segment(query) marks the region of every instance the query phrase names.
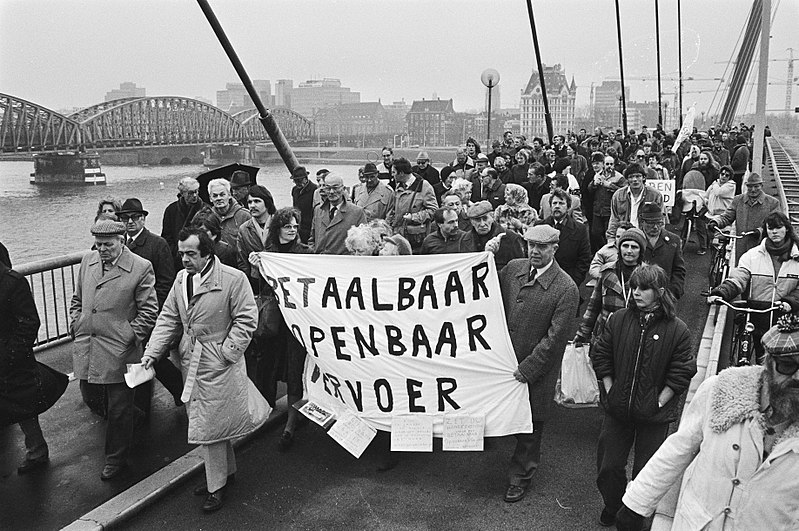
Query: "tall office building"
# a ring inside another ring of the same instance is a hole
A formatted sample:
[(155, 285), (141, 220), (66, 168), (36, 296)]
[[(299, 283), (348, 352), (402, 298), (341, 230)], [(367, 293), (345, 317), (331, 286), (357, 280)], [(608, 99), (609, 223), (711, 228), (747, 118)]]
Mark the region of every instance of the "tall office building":
[[(231, 114), (234, 114), (242, 110), (254, 108), (255, 106), (242, 83), (226, 83), (226, 90), (221, 90), (216, 92), (217, 103), (217, 107)], [(268, 80), (253, 80), (252, 84), (258, 94), (264, 105), (270, 108), (273, 104), (273, 99), (271, 93), (271, 82)]]
[(289, 79), (278, 79), (275, 84), (275, 92), (274, 105), (277, 107), (284, 107), (291, 108), (291, 97), (293, 90), (293, 80)]
[(352, 92), (350, 88), (342, 87), (340, 79), (325, 78), (321, 80), (309, 80), (301, 83), (291, 91), (291, 109), (308, 118), (312, 119), (317, 111), (329, 106), (360, 102), (360, 92)]

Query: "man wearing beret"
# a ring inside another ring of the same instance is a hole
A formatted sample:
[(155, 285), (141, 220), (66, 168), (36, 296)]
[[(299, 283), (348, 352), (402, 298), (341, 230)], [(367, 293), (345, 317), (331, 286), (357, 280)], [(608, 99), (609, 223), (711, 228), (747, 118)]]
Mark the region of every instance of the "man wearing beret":
[(766, 352), (765, 365), (726, 369), (704, 381), (683, 413), (678, 431), (666, 440), (626, 490), (622, 507), (617, 514), (617, 529), (639, 530), (668, 490), (682, 477), (682, 487), (673, 522), (672, 529), (795, 529), (799, 520), (799, 506), (796, 502), (799, 489), (799, 345), (799, 325), (796, 316), (785, 316), (761, 338)]
[(302, 166), (298, 166), (293, 170), (291, 175), (294, 185), (291, 191), (293, 207), (299, 211), (301, 215), (299, 232), (300, 238), (303, 243), (307, 243), (311, 230), (313, 216), (314, 196), (318, 186), (308, 179), (309, 173), (306, 168)]
[(512, 260), (498, 273), (510, 338), (519, 364), (514, 374), (517, 381), (527, 384), (533, 423), (533, 433), (516, 434), (517, 443), (509, 468), (508, 487), (503, 499), (510, 503), (520, 501), (525, 495), (540, 461), (540, 452), (542, 435), (554, 397), (555, 386), (564, 352), (573, 327), (572, 322), (577, 312), (579, 301), (578, 287), (553, 259), (558, 248), (559, 231), (544, 223), (530, 228), (523, 235), (527, 243), (529, 259), (521, 258)]
[(107, 407), (107, 419), (105, 451), (106, 457), (101, 479), (105, 481), (117, 476), (127, 468), (127, 458), (132, 440), (136, 416), (142, 413), (133, 406), (134, 391), (127, 386), (124, 380), (127, 364), (139, 363), (142, 356), (142, 346), (153, 329), (158, 311), (158, 305), (153, 268), (150, 262), (134, 254), (124, 244), (125, 224), (110, 220), (98, 220), (92, 228), (96, 250), (89, 253), (82, 259), (75, 289), (70, 306), (70, 330), (74, 338), (73, 367), (75, 378), (79, 380), (84, 399), (91, 408), (92, 386), (100, 385)]
[(493, 252), (498, 271), (502, 269), (511, 259), (522, 258), (526, 256), (524, 239), (514, 231), (503, 229), (494, 219), (494, 210), (489, 201), (481, 201), (470, 206), (467, 210), (467, 216), (472, 226), (471, 230), (466, 231), (461, 238), (459, 244), (459, 252), (479, 252), (486, 250)]
[(664, 229), (665, 222), (660, 204), (646, 202), (639, 209), (639, 226), (647, 237), (647, 244), (644, 254), (643, 261), (661, 266), (669, 278), (669, 289), (678, 300), (684, 292), (686, 268), (683, 256), (681, 239), (675, 234)]

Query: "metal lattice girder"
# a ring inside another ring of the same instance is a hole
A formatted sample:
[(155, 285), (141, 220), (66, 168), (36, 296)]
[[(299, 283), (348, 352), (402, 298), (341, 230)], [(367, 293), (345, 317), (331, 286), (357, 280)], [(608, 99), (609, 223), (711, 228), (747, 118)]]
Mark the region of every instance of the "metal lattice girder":
[[(304, 116), (288, 108), (282, 107), (275, 107), (271, 112), (286, 138), (290, 140), (306, 140), (312, 138), (313, 126), (313, 122)], [(255, 141), (270, 140), (258, 118), (258, 111), (254, 108), (244, 110), (234, 114), (233, 117), (240, 121), (244, 127), (243, 138), (246, 141)]]
[(196, 144), (241, 141), (242, 127), (240, 123), (227, 113), (211, 105), (194, 99), (177, 97), (147, 97), (141, 98), (118, 100), (95, 106), (97, 112), (80, 123), (84, 129), (84, 144), (88, 147), (97, 148), (144, 145)]
[(53, 111), (30, 102), (8, 95), (0, 93), (0, 146), (4, 153), (52, 151), (76, 149), (80, 143), (80, 124), (76, 121)]

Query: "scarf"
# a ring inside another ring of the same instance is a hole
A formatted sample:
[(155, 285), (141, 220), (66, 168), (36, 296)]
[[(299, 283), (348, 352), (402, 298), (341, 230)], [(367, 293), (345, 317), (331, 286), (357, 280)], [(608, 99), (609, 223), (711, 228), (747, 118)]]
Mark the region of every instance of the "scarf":
[(791, 256), (791, 252), (793, 244), (793, 240), (787, 236), (780, 245), (775, 244), (768, 238), (765, 239), (765, 247), (767, 251), (771, 256), (776, 258), (780, 262), (785, 262), (789, 260)]

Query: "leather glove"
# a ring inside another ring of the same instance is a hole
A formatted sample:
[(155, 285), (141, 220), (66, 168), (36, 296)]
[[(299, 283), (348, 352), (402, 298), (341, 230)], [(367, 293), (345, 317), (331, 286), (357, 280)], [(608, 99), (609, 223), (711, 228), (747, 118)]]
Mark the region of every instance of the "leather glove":
[(619, 531), (639, 531), (643, 529), (645, 517), (634, 512), (625, 505), (623, 505), (616, 514), (616, 529)]

